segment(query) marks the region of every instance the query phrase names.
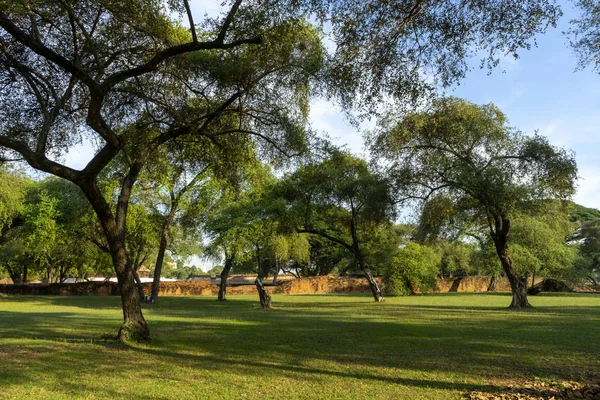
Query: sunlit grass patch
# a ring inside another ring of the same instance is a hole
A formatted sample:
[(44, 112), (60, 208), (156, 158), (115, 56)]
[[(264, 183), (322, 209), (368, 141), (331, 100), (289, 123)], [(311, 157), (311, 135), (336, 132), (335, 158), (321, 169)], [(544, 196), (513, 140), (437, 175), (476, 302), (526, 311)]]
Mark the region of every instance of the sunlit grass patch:
[(0, 299), (0, 398), (141, 398), (228, 398), (427, 399), (458, 398), (473, 391), (492, 392), (509, 382), (534, 381), (586, 381), (600, 379), (600, 295), (540, 296), (532, 298), (533, 309), (520, 312), (507, 310), (508, 295), (448, 294), (390, 298), (383, 303), (375, 303), (367, 296), (274, 296), (274, 310), (260, 310), (255, 296), (233, 296), (225, 304), (206, 297), (168, 297), (146, 306), (144, 311), (154, 339), (150, 344), (124, 345), (113, 340), (122, 318), (118, 297), (4, 297)]

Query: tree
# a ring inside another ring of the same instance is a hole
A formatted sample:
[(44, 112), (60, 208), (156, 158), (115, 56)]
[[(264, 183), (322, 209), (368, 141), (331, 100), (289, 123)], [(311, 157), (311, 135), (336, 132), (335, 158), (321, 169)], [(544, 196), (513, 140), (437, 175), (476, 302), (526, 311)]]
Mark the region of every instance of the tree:
[(235, 203), (222, 208), (213, 214), (207, 223), (206, 228), (212, 239), (209, 249), (210, 253), (219, 257), (224, 256), (225, 260), (224, 267), (221, 273), (221, 280), (218, 300), (222, 301), (226, 299), (226, 284), (227, 278), (232, 268), (243, 268), (244, 263), (251, 265), (249, 270), (257, 272), (257, 277), (255, 282), (261, 303), (261, 308), (266, 309), (271, 308), (271, 299), (264, 286), (264, 279), (273, 271), (275, 281), (282, 264), (293, 262), (304, 261), (308, 259), (308, 244), (306, 239), (297, 234), (286, 232), (281, 227), (282, 223), (275, 216), (272, 199), (267, 196), (260, 187), (255, 187), (254, 191), (250, 191), (237, 198)]
[(410, 100), (421, 99), (421, 95), (435, 87), (423, 79), (424, 74), (443, 85), (450, 85), (462, 79), (469, 70), (468, 59), (483, 54), (481, 65), (491, 69), (499, 65), (499, 58), (506, 55), (517, 57), (519, 50), (531, 48), (533, 36), (543, 33), (550, 26), (555, 26), (562, 12), (553, 0), (525, 0), (517, 3), (500, 0), (477, 1), (439, 0), (393, 0), (389, 1), (367, 0), (358, 2), (345, 0), (271, 0), (272, 12), (288, 15), (298, 12), (313, 16), (320, 21), (326, 21), (335, 45), (331, 59), (328, 77), (336, 93), (343, 103), (366, 107), (372, 113), (378, 100), (392, 98), (404, 103)]
[[(256, 138), (264, 140), (266, 150), (296, 151), (303, 146), (303, 127), (306, 121), (306, 96), (310, 79), (321, 66), (321, 50), (319, 36), (298, 21), (260, 20), (252, 8), (241, 8), (241, 0), (234, 1), (223, 18), (205, 21), (202, 33), (192, 22), (189, 32), (171, 22), (162, 2), (138, 0), (126, 2), (100, 1), (91, 4), (70, 1), (16, 2), (0, 6), (0, 79), (2, 86), (0, 97), (0, 146), (20, 156), (33, 168), (67, 179), (80, 187), (98, 217), (112, 258), (122, 300), (124, 320), (118, 338), (149, 339), (149, 330), (141, 309), (131, 258), (126, 245), (127, 216), (132, 190), (144, 165), (157, 149), (169, 142), (191, 140), (200, 143), (244, 142)], [(51, 159), (48, 154), (64, 152), (83, 135), (100, 144), (96, 154), (80, 172)], [(115, 197), (105, 198), (99, 185), (99, 175), (119, 155), (127, 167), (119, 179), (119, 191)], [(178, 7), (189, 4), (185, 1), (169, 3)], [(12, 93), (21, 93), (16, 100)]]
[(571, 21), (572, 26), (568, 32), (568, 37), (570, 41), (570, 46), (573, 48), (579, 59), (579, 68), (584, 68), (589, 65), (597, 72), (600, 73), (600, 4), (598, 0), (578, 0), (574, 3), (582, 12), (580, 17)]
[(22, 253), (19, 248), (21, 247), (15, 241), (16, 232), (23, 223), (24, 202), (26, 182), (25, 178), (15, 171), (9, 169), (4, 165), (0, 164), (0, 266), (7, 272), (14, 283), (24, 283), (23, 279), (27, 280), (27, 262), (21, 258)]
[(414, 294), (415, 289), (435, 289), (436, 283), (436, 279), (439, 274), (439, 267), (442, 256), (429, 246), (413, 242), (400, 249), (397, 249), (392, 263), (386, 272), (385, 278), (387, 283), (386, 292), (391, 295), (403, 295)]
[(510, 282), (513, 296), (510, 308), (530, 307), (527, 297), (527, 279), (516, 270), (509, 251), (509, 236), (511, 232), (511, 223), (516, 214), (534, 204), (536, 200), (565, 199), (573, 194), (577, 171), (573, 154), (563, 149), (551, 146), (545, 138), (537, 135), (529, 137), (508, 126), (504, 115), (493, 105), (478, 106), (460, 99), (448, 98), (436, 101), (428, 112), (408, 113), (398, 120), (390, 119), (383, 122), (381, 128), (372, 139), (373, 154), (387, 160), (391, 179), (396, 182), (397, 188), (403, 191), (406, 199), (427, 199), (436, 194), (443, 194), (475, 212), (486, 222), (503, 270)]
[(306, 233), (320, 236), (345, 248), (354, 258), (367, 280), (375, 301), (381, 301), (383, 297), (380, 289), (371, 272), (364, 246), (376, 235), (378, 225), (388, 224), (393, 214), (393, 204), (387, 180), (372, 172), (365, 161), (348, 153), (334, 149), (328, 158), (320, 162), (310, 163), (302, 167), (279, 183), (275, 193), (283, 198), (286, 203), (281, 220), (292, 227), (297, 233)]

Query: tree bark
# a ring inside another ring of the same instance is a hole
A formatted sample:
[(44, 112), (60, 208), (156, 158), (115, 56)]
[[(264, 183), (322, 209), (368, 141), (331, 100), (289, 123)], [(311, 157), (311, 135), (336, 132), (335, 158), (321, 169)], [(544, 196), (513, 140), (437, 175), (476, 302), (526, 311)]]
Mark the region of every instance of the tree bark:
[(352, 252), (354, 255), (369, 284), (369, 287), (376, 302), (382, 302), (384, 299), (380, 289), (371, 272), (366, 262), (363, 254), (360, 248), (356, 224), (354, 216), (351, 221), (351, 234), (353, 242), (351, 248)]
[(218, 296), (218, 301), (226, 301), (226, 290), (228, 277), (231, 270), (235, 261), (236, 256), (234, 252), (229, 258), (226, 253), (226, 258), (224, 267), (220, 275), (220, 280)]
[(269, 267), (269, 260), (264, 260), (259, 266), (259, 270), (258, 275), (255, 281), (255, 283), (259, 296), (261, 307), (263, 309), (271, 309), (271, 297), (268, 293), (264, 287), (263, 283), (263, 279), (267, 276)]
[(138, 295), (141, 301), (144, 301), (145, 297), (144, 288), (143, 290), (143, 285), (139, 276), (136, 269), (132, 267), (133, 277), (134, 279), (137, 287), (138, 293)]
[(142, 314), (140, 294), (135, 281), (135, 272), (130, 263), (123, 248), (113, 256), (113, 261), (117, 275), (118, 285), (121, 296), (124, 320), (118, 334), (118, 339), (122, 341), (132, 340), (139, 341), (144, 341), (149, 340), (149, 328)]
[(25, 276), (25, 274), (22, 275), (20, 271), (18, 271), (14, 270), (7, 266), (6, 268), (12, 281), (13, 281), (13, 284), (20, 284), (24, 283), (22, 276)]
[(497, 282), (498, 279), (496, 274), (493, 274), (491, 277), (487, 290), (488, 292), (492, 292), (496, 290)]
[(277, 282), (278, 277), (279, 273), (279, 264), (276, 257), (275, 258), (275, 270), (272, 282), (274, 284), (278, 283)]
[(154, 271), (151, 296), (151, 300), (153, 303), (157, 301), (160, 287), (160, 279), (166, 250), (168, 243), (168, 238), (171, 226), (174, 220), (178, 204), (175, 196), (171, 192), (171, 207), (162, 227), (158, 253)]
[(361, 260), (359, 260), (359, 265), (364, 273), (369, 285), (369, 287), (376, 302), (380, 302), (384, 300), (384, 298), (379, 287), (370, 270), (368, 266)]
[(510, 283), (513, 298), (509, 308), (514, 309), (528, 308), (532, 306), (528, 303), (527, 293), (527, 278), (521, 276), (517, 274), (513, 266), (508, 247), (508, 235), (510, 231), (510, 222), (508, 218), (504, 217), (500, 217), (495, 219), (496, 230), (492, 232), (492, 237), (494, 241), (495, 247), (504, 271)]
[(133, 184), (141, 168), (141, 164), (139, 163), (131, 167), (130, 171), (122, 185), (117, 204), (117, 211), (115, 215), (96, 183), (92, 180), (91, 182), (86, 179), (76, 182), (82, 190), (93, 208), (100, 222), (106, 237), (118, 283), (118, 286), (121, 296), (124, 321), (118, 333), (117, 338), (122, 341), (132, 340), (137, 341), (150, 341), (149, 328), (142, 314), (140, 293), (136, 284), (132, 262), (126, 251), (125, 236), (125, 229), (128, 201)]
[(255, 285), (256, 285), (259, 296), (261, 307), (263, 309), (270, 309), (271, 307), (271, 297), (265, 289), (263, 285), (262, 279), (258, 276), (255, 281)]

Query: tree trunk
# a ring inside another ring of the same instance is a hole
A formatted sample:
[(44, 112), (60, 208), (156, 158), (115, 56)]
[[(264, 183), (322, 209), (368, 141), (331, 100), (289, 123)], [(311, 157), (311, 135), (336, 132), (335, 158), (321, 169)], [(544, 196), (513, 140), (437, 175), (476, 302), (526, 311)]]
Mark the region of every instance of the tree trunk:
[(161, 239), (158, 252), (157, 260), (155, 264), (152, 286), (150, 301), (153, 302), (157, 302), (160, 286), (160, 280), (167, 244), (167, 233), (164, 227), (161, 235)]
[(267, 276), (269, 268), (269, 260), (265, 260), (259, 264), (259, 270), (258, 275), (255, 281), (255, 283), (259, 296), (261, 307), (263, 309), (271, 309), (271, 297), (265, 289), (263, 283), (263, 279)]
[(355, 250), (355, 255), (356, 259), (368, 282), (369, 287), (376, 302), (380, 302), (384, 300), (383, 296), (380, 289), (371, 272), (367, 264), (365, 263), (364, 258), (360, 250)]
[(535, 284), (535, 276), (536, 278), (535, 270), (532, 275), (531, 289), (532, 288), (533, 288)]
[(160, 283), (160, 279), (166, 250), (168, 243), (168, 237), (170, 229), (174, 219), (178, 204), (173, 194), (171, 194), (171, 207), (162, 227), (158, 253), (154, 271), (151, 295), (151, 301), (156, 302), (158, 298)]
[(512, 301), (509, 307), (514, 309), (527, 308), (531, 307), (528, 301), (527, 294), (527, 279), (513, 273), (507, 273), (507, 276), (511, 285), (512, 294), (513, 296)]
[(258, 276), (255, 281), (255, 285), (256, 285), (259, 296), (261, 307), (263, 309), (270, 309), (271, 307), (271, 297), (265, 289), (263, 285), (262, 279)]
[(118, 285), (121, 296), (124, 320), (118, 334), (118, 339), (122, 341), (132, 340), (139, 341), (145, 341), (149, 340), (149, 328), (142, 314), (139, 288), (136, 284), (135, 278), (136, 274), (125, 254), (124, 249), (122, 249), (113, 256), (113, 261), (117, 275)]
[(23, 284), (27, 284), (28, 278), (28, 266), (24, 264), (23, 269), (22, 282)]
[(25, 274), (22, 275), (21, 273), (22, 272), (16, 271), (8, 267), (6, 267), (6, 268), (13, 283), (14, 284), (21, 284), (25, 282), (22, 280), (22, 276), (24, 276)]
[(137, 287), (138, 293), (138, 295), (141, 301), (144, 301), (145, 298), (145, 294), (143, 289), (143, 285), (135, 268), (132, 268), (133, 276), (134, 279)]
[(513, 267), (512, 260), (509, 254), (508, 247), (508, 234), (510, 226), (510, 222), (506, 217), (501, 219), (502, 226), (498, 221), (496, 224), (501, 229), (497, 229), (493, 236), (494, 241), (497, 253), (504, 271), (510, 283), (513, 297), (509, 308), (514, 309), (518, 309), (531, 307), (528, 301), (527, 294), (527, 290), (528, 286), (527, 282), (527, 278), (518, 275)]
[(364, 273), (369, 285), (369, 287), (376, 302), (380, 302), (384, 300), (383, 296), (379, 287), (370, 270), (367, 265), (363, 262), (359, 262), (359, 264)]
[(592, 282), (594, 286), (597, 286), (597, 283), (595, 279), (590, 275), (588, 275), (587, 278)]
[(496, 289), (498, 278), (496, 274), (493, 274), (491, 277), (487, 290), (489, 292), (494, 292)]
[(66, 274), (67, 268), (64, 267), (64, 265), (61, 265), (59, 268), (59, 283), (64, 283), (64, 282), (66, 279)]
[(279, 265), (276, 257), (275, 262), (275, 270), (273, 278), (272, 283), (275, 284), (277, 283), (277, 279), (279, 274)]
[(351, 227), (352, 245), (350, 248), (356, 259), (361, 269), (364, 273), (375, 301), (379, 302), (383, 301), (383, 297), (380, 289), (377, 283), (373, 277), (371, 272), (368, 266), (365, 261), (364, 256), (360, 248), (358, 235), (356, 225), (355, 217), (353, 217), (351, 221)]
[(223, 269), (220, 275), (220, 280), (218, 296), (218, 301), (226, 301), (226, 289), (228, 277), (234, 263), (236, 255), (235, 256), (235, 252), (231, 257), (226, 257), (225, 264)]

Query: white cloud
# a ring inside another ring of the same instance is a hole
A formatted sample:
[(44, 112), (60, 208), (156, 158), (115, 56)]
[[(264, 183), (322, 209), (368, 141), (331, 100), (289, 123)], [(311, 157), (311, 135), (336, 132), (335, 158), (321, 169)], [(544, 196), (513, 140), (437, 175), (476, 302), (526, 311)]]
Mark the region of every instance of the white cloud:
[(574, 201), (585, 206), (600, 209), (600, 166), (584, 165), (579, 168), (581, 178), (578, 183), (578, 188), (576, 196), (574, 197)]

